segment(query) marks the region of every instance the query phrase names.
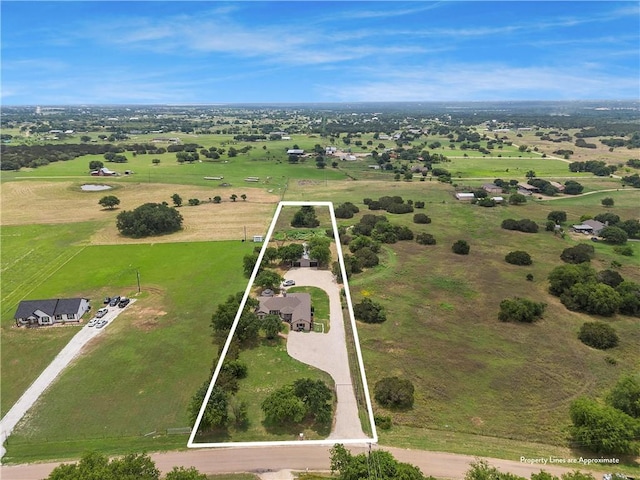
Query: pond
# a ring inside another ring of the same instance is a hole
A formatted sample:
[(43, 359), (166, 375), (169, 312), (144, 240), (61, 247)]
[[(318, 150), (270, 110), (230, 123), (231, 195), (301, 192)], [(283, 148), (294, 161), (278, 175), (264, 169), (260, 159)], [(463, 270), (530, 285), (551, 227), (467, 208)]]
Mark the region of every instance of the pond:
[(100, 191), (112, 189), (112, 187), (108, 185), (100, 184), (85, 184), (81, 186), (81, 190), (86, 191)]

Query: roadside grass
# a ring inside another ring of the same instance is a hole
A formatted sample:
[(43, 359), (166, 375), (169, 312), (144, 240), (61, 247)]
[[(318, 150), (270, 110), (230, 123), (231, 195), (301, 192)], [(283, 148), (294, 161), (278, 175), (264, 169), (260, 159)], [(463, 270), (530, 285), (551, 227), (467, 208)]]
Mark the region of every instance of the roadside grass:
[[(74, 361), (45, 393), (23, 421), (19, 423), (9, 443), (8, 454), (16, 461), (22, 461), (12, 450), (22, 444), (38, 444), (42, 441), (63, 443), (78, 438), (97, 440), (106, 437), (138, 437), (141, 450), (149, 441), (145, 434), (165, 431), (169, 428), (188, 427), (187, 406), (191, 397), (209, 373), (217, 348), (211, 344), (210, 316), (218, 302), (244, 288), (246, 282), (241, 273), (241, 257), (252, 249), (249, 244), (238, 242), (195, 242), (191, 243), (87, 247), (61, 270), (33, 292), (36, 296), (46, 298), (52, 292), (82, 292), (97, 305), (103, 296), (116, 294), (134, 296), (136, 292), (136, 268), (140, 272), (142, 291), (137, 302), (121, 314), (88, 348), (87, 354)], [(38, 348), (30, 351), (12, 349), (5, 360), (10, 365), (13, 358), (23, 355), (27, 357), (42, 355)], [(108, 454), (112, 445), (107, 441), (101, 451)], [(3, 377), (3, 389), (9, 386)], [(40, 329), (26, 333), (40, 333)]]
[(264, 415), (260, 406), (265, 398), (276, 390), (301, 378), (310, 378), (314, 380), (322, 380), (333, 390), (334, 383), (330, 375), (322, 371), (298, 361), (288, 355), (286, 347), (286, 339), (278, 338), (272, 341), (263, 339), (254, 347), (242, 350), (239, 357), (248, 367), (248, 377), (239, 381), (239, 390), (236, 396), (238, 400), (246, 402), (248, 407), (248, 425), (244, 428), (233, 428), (223, 435), (199, 434), (195, 442), (225, 442), (258, 441), (277, 440), (282, 441), (297, 440), (299, 433), (303, 432), (306, 439), (319, 439), (325, 437), (307, 426), (283, 426), (276, 428), (264, 425)]
[(327, 293), (323, 290), (317, 287), (297, 286), (288, 288), (287, 291), (291, 293), (309, 293), (311, 296), (312, 305), (314, 309), (314, 325), (322, 325), (322, 332), (327, 334), (330, 328), (329, 303), (329, 299)]

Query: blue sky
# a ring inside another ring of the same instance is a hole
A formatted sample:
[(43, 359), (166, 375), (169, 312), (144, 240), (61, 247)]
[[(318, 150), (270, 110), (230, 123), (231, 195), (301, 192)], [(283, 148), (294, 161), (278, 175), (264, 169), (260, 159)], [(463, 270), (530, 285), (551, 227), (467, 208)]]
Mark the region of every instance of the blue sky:
[(2, 104), (7, 105), (91, 104), (332, 102), (632, 99), (640, 98), (640, 6), (639, 2), (591, 1), (411, 2), (361, 1), (211, 2), (99, 1), (39, 2), (1, 1)]

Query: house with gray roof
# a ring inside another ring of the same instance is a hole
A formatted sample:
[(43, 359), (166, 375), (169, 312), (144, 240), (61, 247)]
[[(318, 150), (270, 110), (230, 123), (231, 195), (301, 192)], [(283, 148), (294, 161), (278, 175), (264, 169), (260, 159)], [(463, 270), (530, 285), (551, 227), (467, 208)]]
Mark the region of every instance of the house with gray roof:
[(573, 225), (572, 228), (575, 232), (593, 235), (599, 235), (602, 230), (607, 226), (606, 224), (592, 219), (588, 219), (590, 220), (585, 220), (582, 224), (578, 225)]
[(55, 323), (79, 322), (84, 313), (90, 310), (89, 299), (83, 298), (71, 298), (67, 299), (24, 300), (20, 302), (14, 316), (17, 326), (53, 325)]
[(298, 331), (311, 331), (313, 327), (313, 317), (310, 294), (306, 293), (291, 293), (283, 292), (282, 296), (265, 297), (263, 296), (259, 297), (259, 305), (256, 311), (258, 318), (262, 319), (267, 315), (277, 315), (284, 321), (290, 324), (291, 329)]

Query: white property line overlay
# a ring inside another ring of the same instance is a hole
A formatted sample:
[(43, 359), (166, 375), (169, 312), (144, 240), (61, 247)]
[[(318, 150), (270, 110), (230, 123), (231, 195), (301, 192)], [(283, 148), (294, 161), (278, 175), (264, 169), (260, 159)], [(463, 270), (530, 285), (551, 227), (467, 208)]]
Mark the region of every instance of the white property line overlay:
[[(281, 201), (278, 205), (247, 286), (228, 336), (215, 369), (203, 402), (187, 443), (187, 448), (242, 447), (248, 447), (314, 445), (333, 445), (337, 443), (348, 444), (369, 444), (378, 442), (378, 437), (374, 419), (372, 404), (369, 392), (355, 319), (343, 254), (339, 237), (337, 223), (332, 202), (286, 201)], [(253, 284), (267, 247), (274, 230), (283, 206), (320, 206), (329, 208), (334, 235), (347, 303), (348, 309), (366, 403), (371, 430), (373, 434), (371, 438), (291, 441), (222, 442), (208, 443), (193, 443), (196, 435), (214, 386), (218, 377)]]

